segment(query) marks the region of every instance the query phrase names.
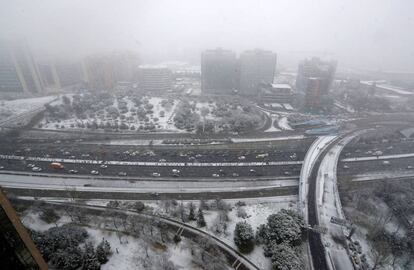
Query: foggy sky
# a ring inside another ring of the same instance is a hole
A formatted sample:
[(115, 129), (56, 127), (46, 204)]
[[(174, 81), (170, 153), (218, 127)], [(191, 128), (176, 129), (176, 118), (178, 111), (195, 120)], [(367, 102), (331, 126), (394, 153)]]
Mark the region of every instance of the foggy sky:
[(150, 61), (173, 60), (199, 61), (201, 50), (220, 47), (234, 50), (238, 53), (245, 49), (260, 48), (272, 50), (278, 53), (279, 61), (282, 65), (288, 65), (303, 57), (317, 55), (337, 59), (341, 67), (353, 67), (388, 70), (414, 71), (414, 23), (413, 19), (414, 1), (406, 0), (286, 0), (253, 1), (241, 0), (236, 1), (216, 0), (203, 1), (191, 0), (130, 0), (126, 1), (90, 0), (0, 0), (0, 38), (26, 38), (37, 56), (42, 57), (78, 58), (88, 54), (128, 49), (139, 52), (144, 60)]

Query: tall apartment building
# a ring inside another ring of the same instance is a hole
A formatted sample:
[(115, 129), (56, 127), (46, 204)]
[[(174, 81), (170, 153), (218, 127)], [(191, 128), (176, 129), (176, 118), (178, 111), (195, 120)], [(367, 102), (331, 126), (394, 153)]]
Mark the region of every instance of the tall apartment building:
[(257, 95), (261, 84), (269, 84), (273, 83), (274, 78), (275, 74), (276, 64), (276, 54), (270, 51), (255, 49), (257, 50), (252, 50), (246, 51), (240, 54), (240, 94), (250, 96)]
[(309, 109), (319, 109), (321, 106), (321, 100), (323, 89), (323, 81), (321, 78), (313, 77), (309, 77), (311, 78), (307, 78), (307, 81), (305, 95), (305, 106)]
[(298, 72), (297, 74), (296, 85), (297, 90), (304, 92), (307, 88), (308, 78), (321, 78), (321, 94), (323, 95), (327, 94), (332, 83), (334, 79), (335, 74), (337, 65), (337, 61), (323, 61), (318, 58), (314, 58), (310, 59), (306, 59), (299, 63)]
[(334, 79), (337, 63), (336, 61), (323, 61), (318, 58), (313, 58), (311, 59), (307, 59), (299, 63), (299, 64), (296, 82), (296, 87), (299, 92), (305, 93), (305, 103), (307, 108), (314, 109), (319, 109), (321, 106), (321, 100), (323, 96), (327, 95)]
[(229, 50), (224, 50), (219, 48), (217, 49), (204, 51), (201, 56), (201, 88), (204, 93), (217, 94), (226, 94), (230, 93), (234, 90), (238, 90), (238, 85), (239, 71), (237, 58), (235, 53)]
[(25, 41), (0, 41), (0, 92), (25, 93), (38, 93), (43, 91), (43, 86), (41, 81), (38, 67), (32, 55), (28, 46)]
[(95, 90), (111, 90), (119, 82), (123, 82), (127, 81), (130, 82), (136, 80), (139, 61), (138, 56), (133, 53), (125, 52), (121, 53), (118, 53), (102, 55), (97, 55), (86, 57), (82, 63), (82, 68), (85, 82), (89, 85), (90, 89)]
[(142, 90), (148, 92), (155, 92), (164, 93), (171, 89), (172, 83), (172, 73), (168, 68), (164, 66), (159, 66), (143, 65), (139, 67), (139, 83)]
[(39, 64), (39, 69), (43, 85), (47, 91), (60, 91), (60, 90), (81, 84), (83, 81), (82, 67), (80, 63), (59, 61), (60, 62), (56, 62)]

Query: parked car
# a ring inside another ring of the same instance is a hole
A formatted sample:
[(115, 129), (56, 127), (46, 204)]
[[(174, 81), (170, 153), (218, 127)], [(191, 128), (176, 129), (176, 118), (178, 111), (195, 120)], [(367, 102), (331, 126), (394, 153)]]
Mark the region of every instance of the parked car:
[(97, 175), (100, 173), (96, 170), (92, 170), (90, 173), (93, 175)]
[(106, 164), (102, 164), (101, 163), (100, 168), (106, 169), (108, 166)]
[(70, 172), (68, 173), (72, 174), (76, 174), (79, 172), (76, 170), (72, 169), (68, 171)]
[(156, 172), (153, 172), (152, 175), (154, 177), (160, 177), (161, 176), (160, 173)]
[(120, 172), (119, 171), (118, 176), (127, 176), (127, 173), (125, 172)]

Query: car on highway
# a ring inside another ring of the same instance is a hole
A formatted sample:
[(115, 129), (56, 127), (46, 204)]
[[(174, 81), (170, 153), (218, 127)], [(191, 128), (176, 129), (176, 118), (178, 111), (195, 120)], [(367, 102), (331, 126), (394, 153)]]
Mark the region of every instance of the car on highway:
[(99, 173), (100, 172), (96, 170), (92, 170), (90, 173), (93, 175), (98, 175)]
[(0, 170), (3, 170), (5, 167), (4, 166), (0, 166)]
[(217, 178), (221, 177), (220, 176), (219, 174), (215, 173), (214, 174), (213, 172), (212, 177)]
[(105, 164), (101, 164), (100, 167), (101, 168), (105, 169), (109, 167)]
[(374, 156), (379, 156), (383, 155), (383, 152), (379, 150), (375, 151), (371, 154)]
[(36, 167), (32, 167), (32, 171), (35, 172), (41, 172), (42, 170), (42, 168), (35, 166)]
[(382, 164), (387, 166), (390, 165), (390, 161), (386, 160), (382, 162)]
[(127, 176), (127, 173), (125, 172), (120, 172), (119, 171), (118, 176)]
[(27, 166), (27, 168), (31, 168), (35, 167), (35, 164), (27, 164), (26, 168)]
[(349, 165), (345, 164), (343, 165), (343, 169), (349, 169)]
[(269, 154), (267, 153), (262, 153), (264, 154), (260, 154), (256, 155), (256, 159), (262, 159), (269, 156)]
[(157, 172), (153, 172), (152, 175), (154, 177), (160, 177), (161, 175), (161, 174)]
[(166, 159), (159, 159), (159, 161), (157, 162), (164, 163), (166, 162)]
[(51, 168), (54, 169), (58, 170), (59, 169), (64, 169), (64, 167), (61, 163), (57, 162), (52, 162), (50, 165)]
[(172, 176), (174, 177), (178, 177), (180, 174), (180, 170), (176, 169), (172, 169)]
[(247, 158), (244, 156), (239, 156), (238, 159), (241, 160), (245, 160)]
[(76, 174), (79, 172), (77, 170), (71, 169), (68, 171), (70, 174)]
[(238, 177), (239, 175), (239, 174), (235, 172), (233, 173), (232, 174), (233, 177)]

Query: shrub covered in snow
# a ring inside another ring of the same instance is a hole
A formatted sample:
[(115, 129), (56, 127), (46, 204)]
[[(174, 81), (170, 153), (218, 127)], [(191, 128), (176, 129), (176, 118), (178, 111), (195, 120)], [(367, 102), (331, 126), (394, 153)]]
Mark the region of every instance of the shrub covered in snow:
[(254, 233), (252, 228), (251, 225), (246, 222), (238, 222), (236, 225), (234, 232), (234, 241), (238, 248), (243, 252), (248, 252), (252, 250), (254, 246)]
[(87, 243), (82, 247), (81, 243), (84, 243), (88, 236), (88, 234), (86, 230), (73, 224), (66, 224), (59, 227), (53, 227), (44, 232), (32, 231), (32, 238), (42, 254), (45, 260), (55, 269), (72, 270), (76, 269), (89, 270), (96, 270), (100, 269), (101, 264), (106, 263), (110, 254), (110, 244), (106, 241), (102, 241), (95, 250), (92, 243)]
[(282, 209), (281, 211), (276, 214), (270, 215), (267, 219), (267, 223), (264, 227), (260, 227), (258, 231), (259, 235), (258, 238), (263, 238), (264, 235), (266, 235), (268, 241), (275, 240), (278, 244), (285, 242), (289, 244), (300, 244), (302, 227), (303, 223), (302, 219), (300, 218), (298, 214), (291, 210)]
[(264, 244), (264, 255), (271, 258), (273, 269), (278, 270), (290, 270), (303, 269), (302, 261), (300, 260), (294, 247), (295, 245), (299, 245), (301, 241), (301, 233), (303, 225), (303, 220), (297, 213), (291, 210), (282, 209), (282, 210), (275, 214), (268, 216), (266, 224), (262, 224), (257, 228), (256, 237), (257, 243)]
[(272, 245), (270, 245), (271, 251), (272, 270), (300, 270), (304, 268), (303, 263), (296, 253), (287, 243), (277, 244), (276, 242), (272, 242)]

